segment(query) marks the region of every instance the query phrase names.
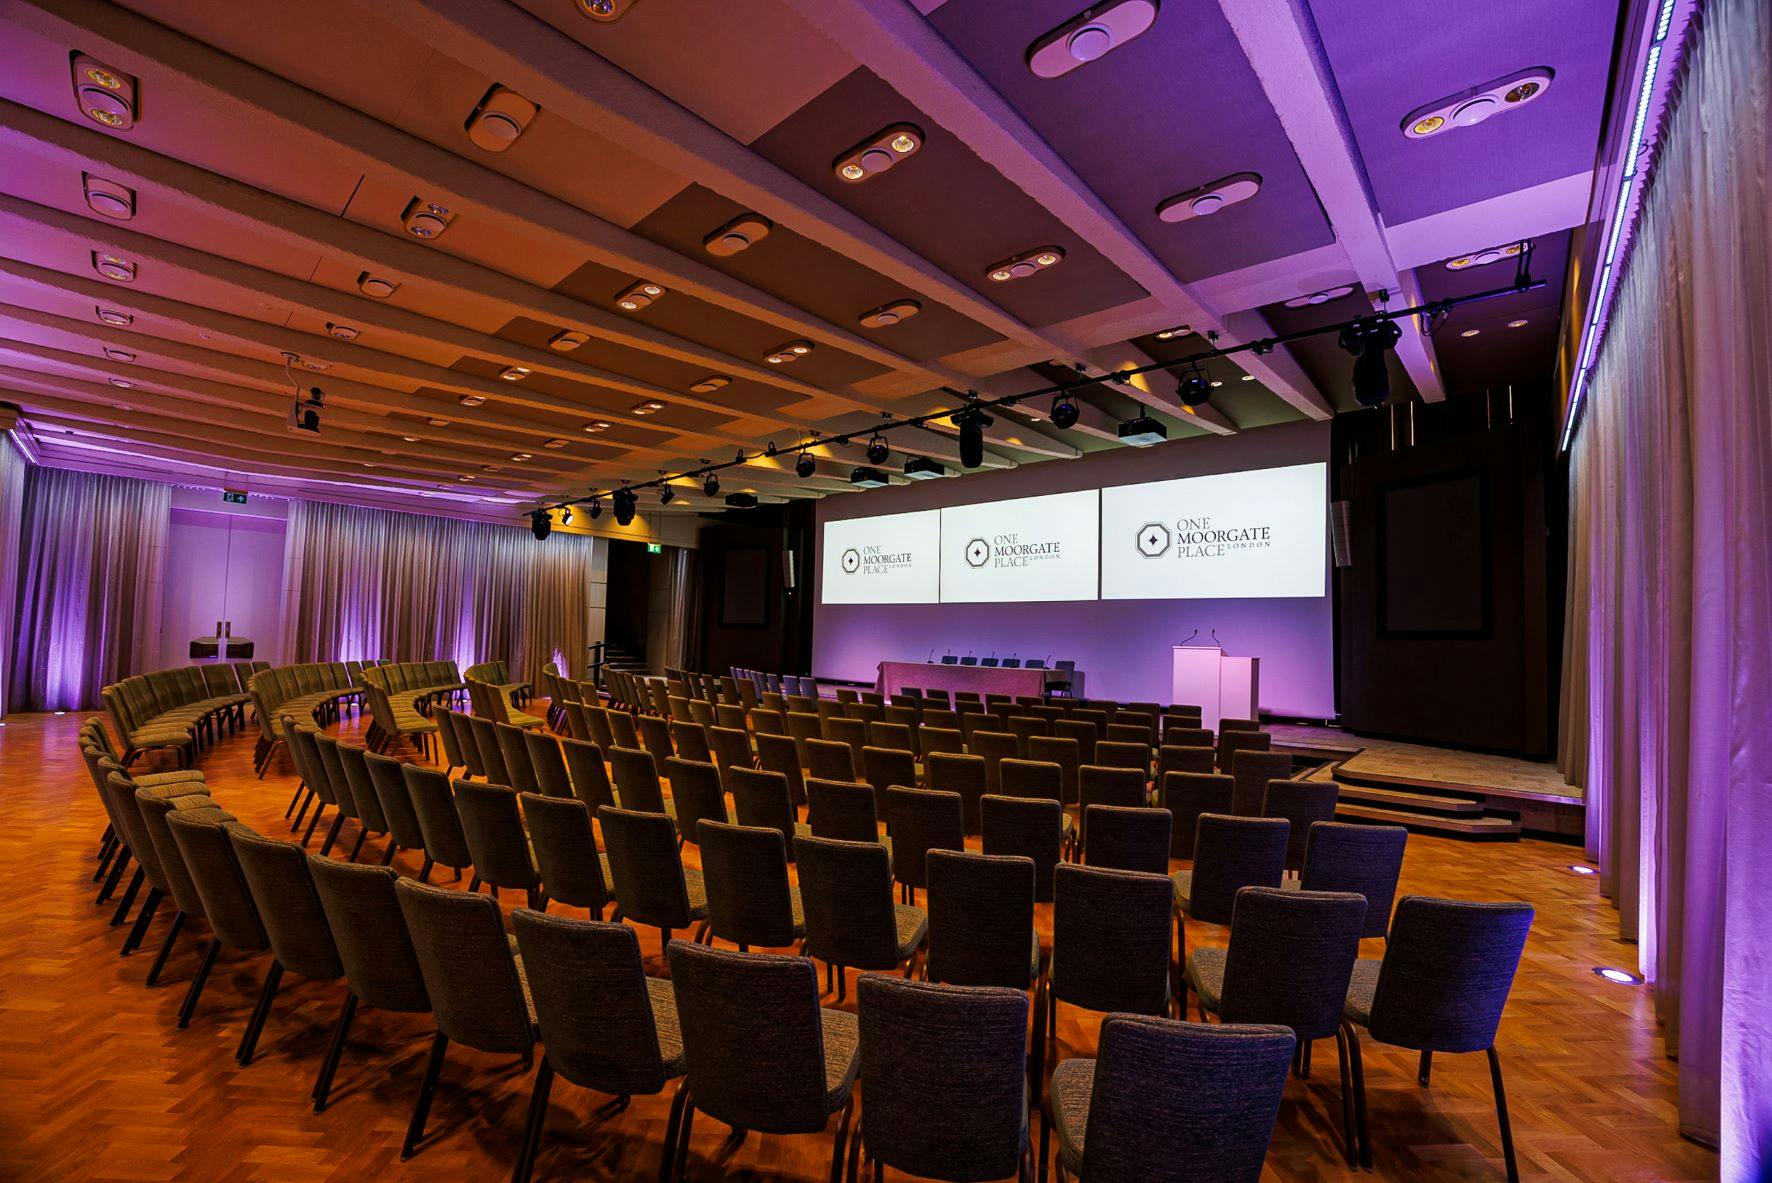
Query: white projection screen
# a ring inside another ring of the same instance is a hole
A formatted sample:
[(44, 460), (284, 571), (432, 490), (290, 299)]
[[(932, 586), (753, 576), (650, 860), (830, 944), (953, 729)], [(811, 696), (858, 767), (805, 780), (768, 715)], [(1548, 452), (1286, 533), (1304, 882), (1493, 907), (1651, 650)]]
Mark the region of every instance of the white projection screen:
[(1211, 599), (1324, 597), (1327, 590), (1327, 466), (1321, 462), (1107, 488), (1101, 490), (1101, 598), (1106, 599)]
[(823, 602), (834, 604), (932, 604), (938, 602), (939, 586), (940, 511), (928, 510), (825, 522), (821, 550)]
[(944, 603), (1021, 602), (1092, 600), (1097, 598), (1100, 518), (1098, 490), (1083, 491), (941, 508), (940, 600)]

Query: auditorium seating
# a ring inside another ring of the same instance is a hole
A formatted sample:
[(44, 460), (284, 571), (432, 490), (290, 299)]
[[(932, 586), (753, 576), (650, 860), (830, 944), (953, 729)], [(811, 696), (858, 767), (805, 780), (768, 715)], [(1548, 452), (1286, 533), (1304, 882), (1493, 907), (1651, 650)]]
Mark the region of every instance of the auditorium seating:
[(249, 700), (248, 681), (260, 664), (243, 662), (203, 666), (193, 665), (132, 676), (101, 688), (101, 700), (123, 743), (120, 762), (126, 766), (147, 750), (173, 750), (183, 764), (188, 765), (198, 744), (212, 743), (222, 722), (231, 730), (244, 723), (244, 708)]

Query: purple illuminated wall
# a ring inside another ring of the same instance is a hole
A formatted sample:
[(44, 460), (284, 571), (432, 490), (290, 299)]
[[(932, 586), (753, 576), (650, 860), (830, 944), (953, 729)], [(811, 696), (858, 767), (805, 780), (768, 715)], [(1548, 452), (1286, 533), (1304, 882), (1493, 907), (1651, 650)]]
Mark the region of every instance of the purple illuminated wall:
[(217, 620), (229, 619), (234, 636), (255, 641), (254, 658), (278, 664), (287, 501), (257, 496), (242, 506), (222, 502), (220, 491), (173, 487), (165, 569), (165, 603), (163, 612), (157, 669), (190, 664), (189, 643), (193, 638), (212, 634)]
[[(940, 605), (823, 605), (821, 562), (813, 563), (816, 595), (812, 673), (830, 679), (873, 680), (879, 660), (928, 660), (931, 651), (1075, 660), (1087, 674), (1087, 693), (1098, 697), (1169, 702), (1171, 648), (1197, 629), (1202, 643), (1213, 629), (1228, 653), (1261, 658), (1261, 708), (1284, 716), (1327, 717), (1334, 715), (1332, 614), (1330, 598), (1253, 600), (1102, 601), (1067, 603)], [(818, 503), (819, 537), (826, 521), (1051, 493), (1329, 460), (1328, 423), (1299, 422), (1218, 437), (1179, 441), (1145, 450), (1115, 449), (1082, 457), (826, 499)]]

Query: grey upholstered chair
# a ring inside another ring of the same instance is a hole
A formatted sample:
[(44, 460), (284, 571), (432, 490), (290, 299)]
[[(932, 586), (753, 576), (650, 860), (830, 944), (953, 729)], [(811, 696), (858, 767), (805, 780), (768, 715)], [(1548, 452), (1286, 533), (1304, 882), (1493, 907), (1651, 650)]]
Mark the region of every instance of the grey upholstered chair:
[(1062, 859), (1069, 820), (1058, 801), (1040, 798), (988, 795), (981, 800), (982, 852), (991, 855), (1015, 855), (1029, 858), (1036, 866), (1035, 899), (1049, 903), (1052, 898), (1053, 870)]
[(959, 729), (936, 727), (926, 723), (919, 728), (917, 744), (926, 765), (931, 757), (939, 753), (954, 754), (965, 754), (965, 743), (963, 734)]
[(671, 784), (672, 798), (681, 841), (697, 843), (699, 836), (696, 827), (703, 818), (723, 824), (729, 820), (720, 774), (714, 764), (671, 756), (666, 762), (666, 774)]
[(738, 727), (719, 726), (708, 729), (707, 734), (713, 760), (721, 775), (722, 784), (730, 790), (729, 768), (755, 768), (756, 760), (749, 732), (744, 729), (741, 721)]
[(1061, 799), (1068, 809), (1076, 807), (1079, 798), (1080, 768), (1082, 764), (1082, 749), (1075, 737), (1058, 735), (1030, 737), (1028, 744), (1028, 760), (1058, 764), (1061, 775)]
[(964, 850), (963, 806), (960, 795), (953, 792), (894, 787), (888, 790), (888, 831), (894, 842), (892, 863), (895, 881), (900, 884), (904, 903), (915, 903), (915, 890), (926, 886), (925, 867), (927, 852), (937, 849)]
[(418, 878), (427, 883), (432, 870), (438, 864), (451, 868), (459, 879), (461, 870), (473, 862), (456, 804), (454, 790), (443, 773), (414, 764), (402, 764), (401, 769), (407, 792), (423, 838), (424, 859)]
[(1084, 856), (1088, 837), (1085, 823), (1090, 806), (1105, 805), (1126, 808), (1142, 808), (1148, 805), (1146, 770), (1139, 767), (1087, 764), (1080, 768), (1078, 826), (1073, 856)]
[[(212, 936), (178, 1015), (178, 1029), (187, 1027), (222, 946), (249, 954), (269, 951), (270, 943), (229, 838), (227, 826), (238, 824), (201, 810), (171, 810), (165, 820), (201, 901)], [(267, 1009), (270, 1001), (261, 987), (259, 1009)], [(268, 972), (266, 980), (274, 992), (275, 984)]]
[(704, 819), (698, 825), (698, 845), (708, 907), (707, 935), (737, 944), (742, 952), (752, 945), (768, 948), (787, 948), (806, 934), (799, 889), (790, 884), (784, 836), (777, 828), (736, 825)]
[(927, 980), (957, 985), (1004, 987), (1024, 991), (1035, 987), (1041, 978), (1041, 950), (1034, 922), (1034, 863), (1026, 857), (983, 854), (956, 850), (931, 850), (928, 855), (929, 944), (926, 959)]
[[(1334, 822), (1339, 789), (1333, 780), (1307, 781), (1284, 779), (1268, 781), (1261, 808), (1261, 816), (1286, 818), (1290, 826), (1286, 870), (1297, 872), (1302, 870), (1312, 827), (1316, 822)], [(1245, 753), (1244, 760), (1253, 755)]]
[(893, 874), (885, 847), (877, 842), (855, 842), (802, 836), (795, 839), (800, 894), (804, 911), (805, 954), (827, 963), (827, 979), (835, 975), (839, 1001), (846, 996), (846, 970), (891, 970), (903, 965), (909, 978), (927, 934), (927, 917), (923, 909), (893, 902)]
[(1185, 921), (1191, 919), (1205, 924), (1230, 925), (1232, 921), (1237, 892), (1244, 887), (1281, 887), (1290, 825), (1283, 819), (1251, 818), (1205, 813), (1198, 820), (1193, 868), (1175, 872), (1171, 877), (1173, 884), (1177, 950), (1182, 959), (1186, 959)]
[(1085, 808), (1084, 827), (1089, 833), (1085, 854), (1085, 865), (1168, 875), (1169, 855), (1172, 839), (1172, 823), (1170, 811), (1162, 808), (1133, 808), (1105, 805), (1090, 805)]
[(735, 792), (740, 781), (746, 779), (745, 773), (758, 771), (777, 774), (788, 788), (790, 800), (796, 810), (805, 801), (804, 774), (799, 746), (793, 738), (760, 732), (755, 736), (758, 750), (758, 769), (733, 769), (729, 778), (729, 789)]
[(593, 812), (604, 805), (615, 806), (616, 800), (601, 749), (594, 743), (564, 738), (560, 744), (571, 783), (572, 795), (582, 802)]
[(862, 766), (864, 777), (874, 796), (876, 812), (881, 816), (885, 815), (887, 789), (894, 787), (916, 787), (919, 779), (914, 754), (907, 748), (884, 748), (869, 745), (862, 749)]
[(604, 807), (596, 811), (607, 855), (610, 886), (620, 912), (628, 922), (661, 928), (661, 946), (669, 946), (673, 931), (699, 924), (704, 928), (709, 910), (701, 871), (682, 866), (674, 823), (664, 814)]
[(1231, 814), (1234, 785), (1231, 776), (1205, 772), (1170, 771), (1162, 777), (1160, 803), (1172, 813), (1171, 858), (1190, 859), (1194, 857), (1196, 832), (1199, 818), (1203, 813)]
[(991, 771), (990, 762), (985, 756), (977, 754), (957, 755), (937, 752), (926, 756), (927, 787), (933, 791), (954, 793), (961, 799), (965, 834), (978, 834), (982, 829), (978, 803), (990, 790)]
[(259, 1004), (243, 1035), (235, 1057), (243, 1067), (250, 1064), (285, 970), (317, 982), (336, 982), (344, 978), (344, 969), (313, 882), (307, 855), (297, 843), (266, 838), (236, 825), (225, 829), (268, 939), (273, 956)]
[(791, 844), (796, 833), (805, 832), (803, 823), (798, 822), (787, 779), (781, 774), (768, 770), (734, 769), (731, 778), (735, 820), (739, 825), (772, 828), (779, 831), (791, 857)]
[(1166, 742), (1158, 751), (1158, 769), (1157, 774), (1159, 781), (1171, 772), (1182, 772), (1208, 774), (1215, 772), (1215, 753), (1209, 737), (1200, 747)]
[(530, 757), (524, 732), (531, 730), (506, 723), (493, 723), (493, 730), (495, 739), (509, 779), (499, 782), (518, 791), (529, 792), (538, 792), (540, 787)]
[[(1217, 743), (1218, 770), (1234, 774), (1236, 754), (1243, 751), (1268, 752), (1273, 738), (1267, 732), (1234, 729), (1225, 725), (1231, 721), (1222, 721)], [(1263, 775), (1262, 780), (1269, 779)]]
[(807, 781), (809, 831), (812, 836), (840, 841), (877, 843), (881, 842), (876, 794), (881, 790), (864, 785), (813, 778)]
[(1232, 812), (1240, 816), (1262, 816), (1262, 806), (1270, 781), (1289, 778), (1293, 771), (1293, 759), (1288, 753), (1240, 749), (1235, 752), (1227, 769), (1232, 774), (1234, 783)]
[(522, 733), (529, 761), (536, 783), (536, 792), (553, 797), (569, 797), (573, 796), (571, 776), (563, 754), (560, 740), (555, 736), (535, 730), (519, 729)]
[(824, 779), (847, 781), (858, 781), (856, 752), (848, 743), (814, 737), (805, 740), (801, 745), (807, 775)]
[(511, 774), (505, 764), (494, 722), (491, 718), (479, 715), (461, 716), (468, 725), (471, 736), (479, 752), (484, 778), (487, 782), (509, 786), (511, 782)]
[(675, 814), (665, 800), (654, 753), (644, 750), (616, 746), (606, 752), (613, 777), (615, 793), (622, 809), (661, 814)]
[(541, 881), (543, 904), (554, 901), (588, 910), (594, 919), (600, 919), (609, 898), (607, 857), (597, 851), (591, 815), (585, 804), (574, 798), (522, 793), (520, 800)]
[(1306, 891), (1358, 893), (1368, 901), (1361, 937), (1386, 937), (1408, 834), (1404, 827), (1355, 824), (1320, 821), (1311, 824), (1303, 871), (1296, 885)]

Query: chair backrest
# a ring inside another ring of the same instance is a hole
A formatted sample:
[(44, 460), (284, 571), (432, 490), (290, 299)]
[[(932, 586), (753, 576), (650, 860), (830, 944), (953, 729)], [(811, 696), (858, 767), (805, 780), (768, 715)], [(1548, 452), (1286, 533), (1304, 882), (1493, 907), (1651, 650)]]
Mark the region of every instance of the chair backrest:
[(401, 879), (395, 889), (433, 1007), (438, 1031), (453, 1041), (486, 1052), (524, 1054), (532, 1052), (534, 1040), (525, 997), (498, 904), (490, 898)]
[(709, 928), (715, 937), (743, 946), (786, 947), (797, 938), (792, 910), (785, 841), (780, 831), (771, 827), (755, 827), (704, 820), (697, 826), (701, 866), (707, 891)]
[(633, 716), (624, 711), (612, 711), (607, 712), (607, 721), (610, 726), (612, 745), (633, 749), (638, 749), (642, 747)]
[(1333, 1036), (1341, 1023), (1351, 974), (1358, 952), (1366, 901), (1358, 894), (1310, 892), (1248, 886), (1238, 891), (1219, 1006), (1220, 1019), (1230, 1023), (1270, 1023), (1290, 1027), (1302, 1041)]
[(486, 779), (490, 783), (509, 785), (511, 781), (511, 774), (505, 764), (494, 721), (490, 717), (477, 714), (465, 717), (475, 744), (479, 752)]
[(524, 729), (508, 723), (498, 722), (493, 728), (500, 755), (510, 779), (500, 783), (521, 791), (538, 792), (540, 787), (530, 760)]
[(686, 759), (709, 763), (713, 760), (706, 729), (700, 722), (673, 721), (669, 726), (676, 754)]
[(548, 1062), (562, 1076), (580, 1086), (619, 1096), (650, 1095), (662, 1091), (667, 1081), (652, 998), (655, 987), (646, 979), (636, 933), (629, 926), (548, 915), (524, 908), (514, 911), (512, 921)]
[(912, 726), (903, 722), (885, 721), (869, 722), (867, 729), (868, 744), (873, 747), (910, 752), (915, 752)]
[(686, 841), (698, 842), (697, 825), (703, 819), (723, 823), (729, 820), (725, 802), (725, 794), (717, 767), (709, 763), (673, 757), (666, 760), (666, 774), (671, 786), (673, 804), (680, 833)]
[(432, 1006), (396, 893), (397, 874), (392, 868), (359, 865), (308, 855), (308, 866), (352, 994), (364, 1003), (380, 1009), (412, 1013), (430, 1012)]
[(868, 726), (866, 721), (851, 717), (834, 717), (825, 721), (823, 729), (823, 738), (829, 741), (844, 743), (850, 747), (854, 762), (859, 769), (861, 763), (861, 750), (868, 742), (867, 734)]
[(786, 716), (787, 732), (802, 750), (801, 761), (803, 767), (806, 763), (802, 748), (806, 741), (813, 739), (822, 739), (822, 721), (817, 714), (797, 711), (790, 711)]
[(1169, 975), (1173, 892), (1168, 876), (1066, 864), (1056, 868), (1053, 911), (1053, 952), (1048, 986), (1056, 999), (1094, 1011), (1165, 1015), (1169, 1000)]
[(618, 746), (610, 749), (606, 753), (620, 805), (622, 809), (663, 814), (665, 810), (663, 793), (653, 752), (642, 749), (632, 749)]
[(257, 951), (269, 949), (269, 941), (238, 859), (227, 834), (231, 823), (209, 811), (174, 810), (164, 817), (201, 901), (214, 938), (234, 949)]
[[(798, 746), (791, 737), (759, 733), (755, 736), (759, 758), (758, 763), (761, 770), (779, 775), (788, 787), (790, 799), (796, 806), (805, 800), (804, 773)], [(736, 793), (736, 786), (745, 770), (734, 770), (729, 779), (729, 787)]]
[(1215, 752), (1208, 742), (1208, 746), (1185, 746), (1168, 742), (1158, 751), (1158, 781), (1172, 772), (1184, 772), (1200, 774), (1210, 774), (1215, 772)]
[(404, 761), (365, 750), (362, 758), (378, 808), (386, 825), (390, 842), (397, 847), (418, 848), (424, 845), (423, 833), (403, 776)]
[(1029, 742), (1034, 737), (1051, 737), (1051, 721), (1038, 716), (1018, 714), (1009, 716), (1006, 723), (1008, 731), (1017, 737), (1020, 756), (1029, 756)]
[(888, 790), (888, 830), (893, 840), (893, 868), (896, 881), (913, 888), (925, 887), (925, 862), (928, 851), (939, 849), (964, 850), (963, 804), (959, 794), (948, 791), (893, 787)]
[(1080, 770), (1079, 787), (1080, 807), (1085, 816), (1091, 805), (1107, 805), (1132, 808), (1144, 807), (1147, 803), (1145, 775), (1143, 769), (1097, 765), (1084, 765)]
[(1221, 771), (1234, 772), (1236, 753), (1243, 751), (1268, 751), (1273, 738), (1267, 732), (1240, 730), (1225, 726), (1230, 720), (1222, 720), (1217, 745), (1219, 767)]
[(1064, 808), (1057, 801), (1043, 798), (988, 795), (981, 800), (982, 848), (985, 854), (1016, 855), (1031, 858), (1036, 866), (1035, 898), (1040, 902), (1050, 902), (1052, 897), (1052, 873), (1062, 856), (1065, 826)]
[(854, 842), (801, 835), (795, 839), (797, 873), (805, 920), (806, 954), (832, 964), (864, 970), (890, 970), (898, 965), (898, 934), (891, 865), (884, 846), (875, 841)]
[(1362, 937), (1386, 937), (1408, 835), (1404, 827), (1352, 824), (1318, 820), (1310, 826), (1300, 885), (1306, 891), (1355, 892), (1367, 900)]
[(667, 930), (687, 928), (693, 919), (673, 822), (662, 813), (635, 811), (604, 806), (596, 811), (608, 860), (612, 892), (624, 918), (633, 923), (645, 924)]
[(536, 730), (528, 730), (523, 733), (530, 766), (534, 774), (538, 791), (545, 795), (564, 798), (572, 796), (572, 783), (558, 737)]
[(454, 736), (460, 759), (450, 767), (464, 767), (466, 771), (464, 775), (488, 779), (488, 772), (469, 716), (456, 711), (440, 710), (437, 714), (440, 731), (450, 731)]
[(473, 860), (456, 806), (450, 781), (440, 772), (413, 764), (403, 764), (401, 769), (410, 802), (417, 819), (426, 856), (434, 862), (445, 866), (458, 868), (470, 865)]
[(1204, 812), (1197, 821), (1194, 861), (1187, 917), (1207, 923), (1231, 924), (1237, 891), (1246, 886), (1279, 887), (1283, 879), (1289, 827), (1284, 819), (1250, 818)]
[(1026, 1093), (1028, 995), (1021, 989), (970, 989), (869, 975), (858, 984), (860, 1070), (869, 1090), (861, 1127), (872, 1159), (917, 1176), (951, 1179), (993, 1179), (1016, 1174), (1030, 1134)]
[(1407, 895), (1398, 901), (1374, 993), (1368, 1028), (1375, 1040), (1407, 1048), (1455, 1053), (1491, 1048), (1534, 915), (1533, 907), (1524, 903), (1484, 903)]
[(604, 748), (614, 746), (616, 741), (613, 733), (611, 716), (613, 712), (607, 708), (586, 705), (585, 718), (588, 734), (577, 738), (586, 739)]
[(1221, 732), (1228, 731), (1238, 731), (1252, 733), (1260, 731), (1260, 724), (1258, 719), (1230, 718), (1226, 717), (1219, 720), (1219, 728)]
[(351, 819), (359, 819), (360, 813), (339, 752), (339, 741), (333, 736), (322, 733), (308, 733), (335, 798), (340, 812)]
[[(880, 837), (878, 801), (884, 797), (884, 790), (863, 785), (812, 778), (807, 781), (809, 827), (813, 836), (837, 841), (878, 843)], [(801, 875), (803, 880), (806, 870), (802, 866)]]
[(736, 703), (723, 702), (715, 705), (715, 724), (720, 727), (744, 730), (746, 726), (746, 708)]
[(1078, 804), (1081, 763), (1081, 747), (1074, 736), (1035, 735), (1028, 739), (1028, 760), (1053, 764), (1059, 767), (1062, 799), (1068, 807)]
[(1150, 747), (1142, 741), (1126, 741), (1103, 738), (1095, 744), (1092, 764), (1096, 766), (1135, 769), (1147, 777), (1150, 764)]
[(919, 728), (917, 739), (918, 749), (926, 761), (935, 754), (965, 754), (965, 743), (963, 733), (956, 728), (935, 727), (926, 723)]
[(688, 1083), (698, 1110), (733, 1127), (768, 1133), (809, 1132), (823, 1129), (830, 1112), (817, 976), (812, 961), (799, 957), (739, 953), (677, 941), (666, 948), (688, 1067)]
[(642, 748), (653, 756), (655, 761), (661, 761), (675, 754), (670, 721), (662, 715), (641, 715), (636, 721)]
[(1229, 770), (1233, 774), (1234, 786), (1232, 812), (1242, 816), (1261, 816), (1269, 782), (1290, 777), (1294, 768), (1291, 754), (1260, 750), (1238, 749), (1232, 756)]
[(1005, 759), (1000, 762), (997, 793), (1004, 796), (1048, 799), (1063, 803), (1063, 767), (1057, 763), (1027, 759)]
[(1283, 1027), (1190, 1023), (1117, 1013), (1102, 1022), (1089, 1106), (1080, 1177), (1099, 1183), (1149, 1179), (1153, 1162), (1163, 1164), (1162, 1178), (1178, 1183), (1256, 1183), (1261, 1174), (1296, 1044), (1293, 1034)]
[(1163, 808), (1133, 808), (1091, 804), (1085, 809), (1084, 826), (1088, 836), (1085, 852), (1085, 864), (1091, 866), (1115, 868), (1167, 875), (1170, 854), (1172, 821), (1170, 811)]
[(939, 849), (927, 854), (929, 940), (926, 964), (929, 981), (968, 986), (994, 986), (1026, 991), (1038, 975), (1039, 949), (1034, 924), (1036, 866), (1031, 858), (1011, 855), (981, 854), (954, 849)]
[(495, 887), (530, 890), (539, 887), (539, 877), (530, 850), (516, 789), (500, 785), (485, 785), (467, 781), (459, 781), (454, 784), (456, 804), (476, 875), (484, 882)]
[(977, 834), (982, 829), (978, 803), (989, 790), (990, 770), (985, 756), (974, 754), (956, 755), (942, 752), (926, 755), (925, 766), (928, 787), (932, 790), (956, 793), (962, 802), (962, 815), (966, 834)]
[(550, 899), (570, 906), (583, 907), (600, 916), (608, 901), (608, 886), (604, 880), (588, 807), (576, 798), (523, 793), (521, 803), (543, 889)]
[[(921, 727), (955, 731), (960, 731), (959, 715), (954, 711), (943, 706), (941, 707), (925, 707), (922, 711), (919, 720)], [(941, 701), (946, 702), (945, 696)]]
[(592, 812), (605, 805), (615, 806), (615, 797), (601, 749), (595, 744), (573, 739), (563, 739), (561, 745), (571, 784), (572, 795), (584, 803)]
[(1215, 744), (1215, 734), (1211, 729), (1200, 727), (1197, 720), (1176, 720), (1172, 718), (1167, 720), (1162, 739), (1163, 746), (1207, 747), (1212, 748)]
[(803, 742), (804, 766), (808, 775), (826, 779), (856, 781), (857, 777), (857, 762), (855, 752), (848, 743), (812, 738)]
[(712, 758), (725, 785), (729, 786), (729, 769), (735, 767), (750, 768), (755, 766), (755, 758), (749, 733), (744, 729), (742, 717), (736, 726), (720, 726), (707, 729), (707, 735)]
[(885, 791), (892, 786), (914, 787), (917, 782), (915, 756), (907, 748), (887, 748), (868, 746), (862, 749), (862, 766), (866, 780), (874, 795), (876, 814), (883, 816), (885, 812)]
[(390, 825), (375, 789), (367, 761), (367, 749), (353, 744), (339, 743), (335, 745), (335, 755), (340, 765), (362, 828), (367, 832), (384, 833), (389, 832)]
[(1094, 763), (1094, 748), (1099, 736), (1099, 730), (1105, 730), (1105, 720), (1099, 726), (1089, 719), (1077, 717), (1086, 712), (1074, 711), (1070, 717), (1054, 721), (1053, 730), (1055, 737), (1072, 739), (1077, 743), (1080, 763), (1086, 765)]
[(734, 819), (739, 825), (772, 828), (780, 833), (785, 847), (790, 851), (796, 823), (796, 810), (790, 797), (787, 779), (779, 773), (766, 770), (734, 769), (731, 777), (734, 806)]
[(335, 981), (345, 973), (313, 880), (305, 851), (294, 842), (266, 838), (238, 825), (225, 830), (276, 959), (287, 970), (315, 980)]
[(1195, 853), (1195, 836), (1200, 815), (1206, 813), (1231, 814), (1234, 785), (1233, 778), (1221, 774), (1172, 771), (1163, 775), (1159, 800), (1172, 814), (1171, 858), (1192, 859)]
[[(1262, 816), (1287, 818), (1290, 826), (1286, 865), (1288, 870), (1298, 871), (1303, 868), (1312, 825), (1318, 822), (1331, 822), (1335, 819), (1339, 788), (1333, 780), (1307, 781), (1284, 779), (1267, 782), (1261, 809)], [(1244, 753), (1243, 759), (1251, 758), (1252, 753)]]

